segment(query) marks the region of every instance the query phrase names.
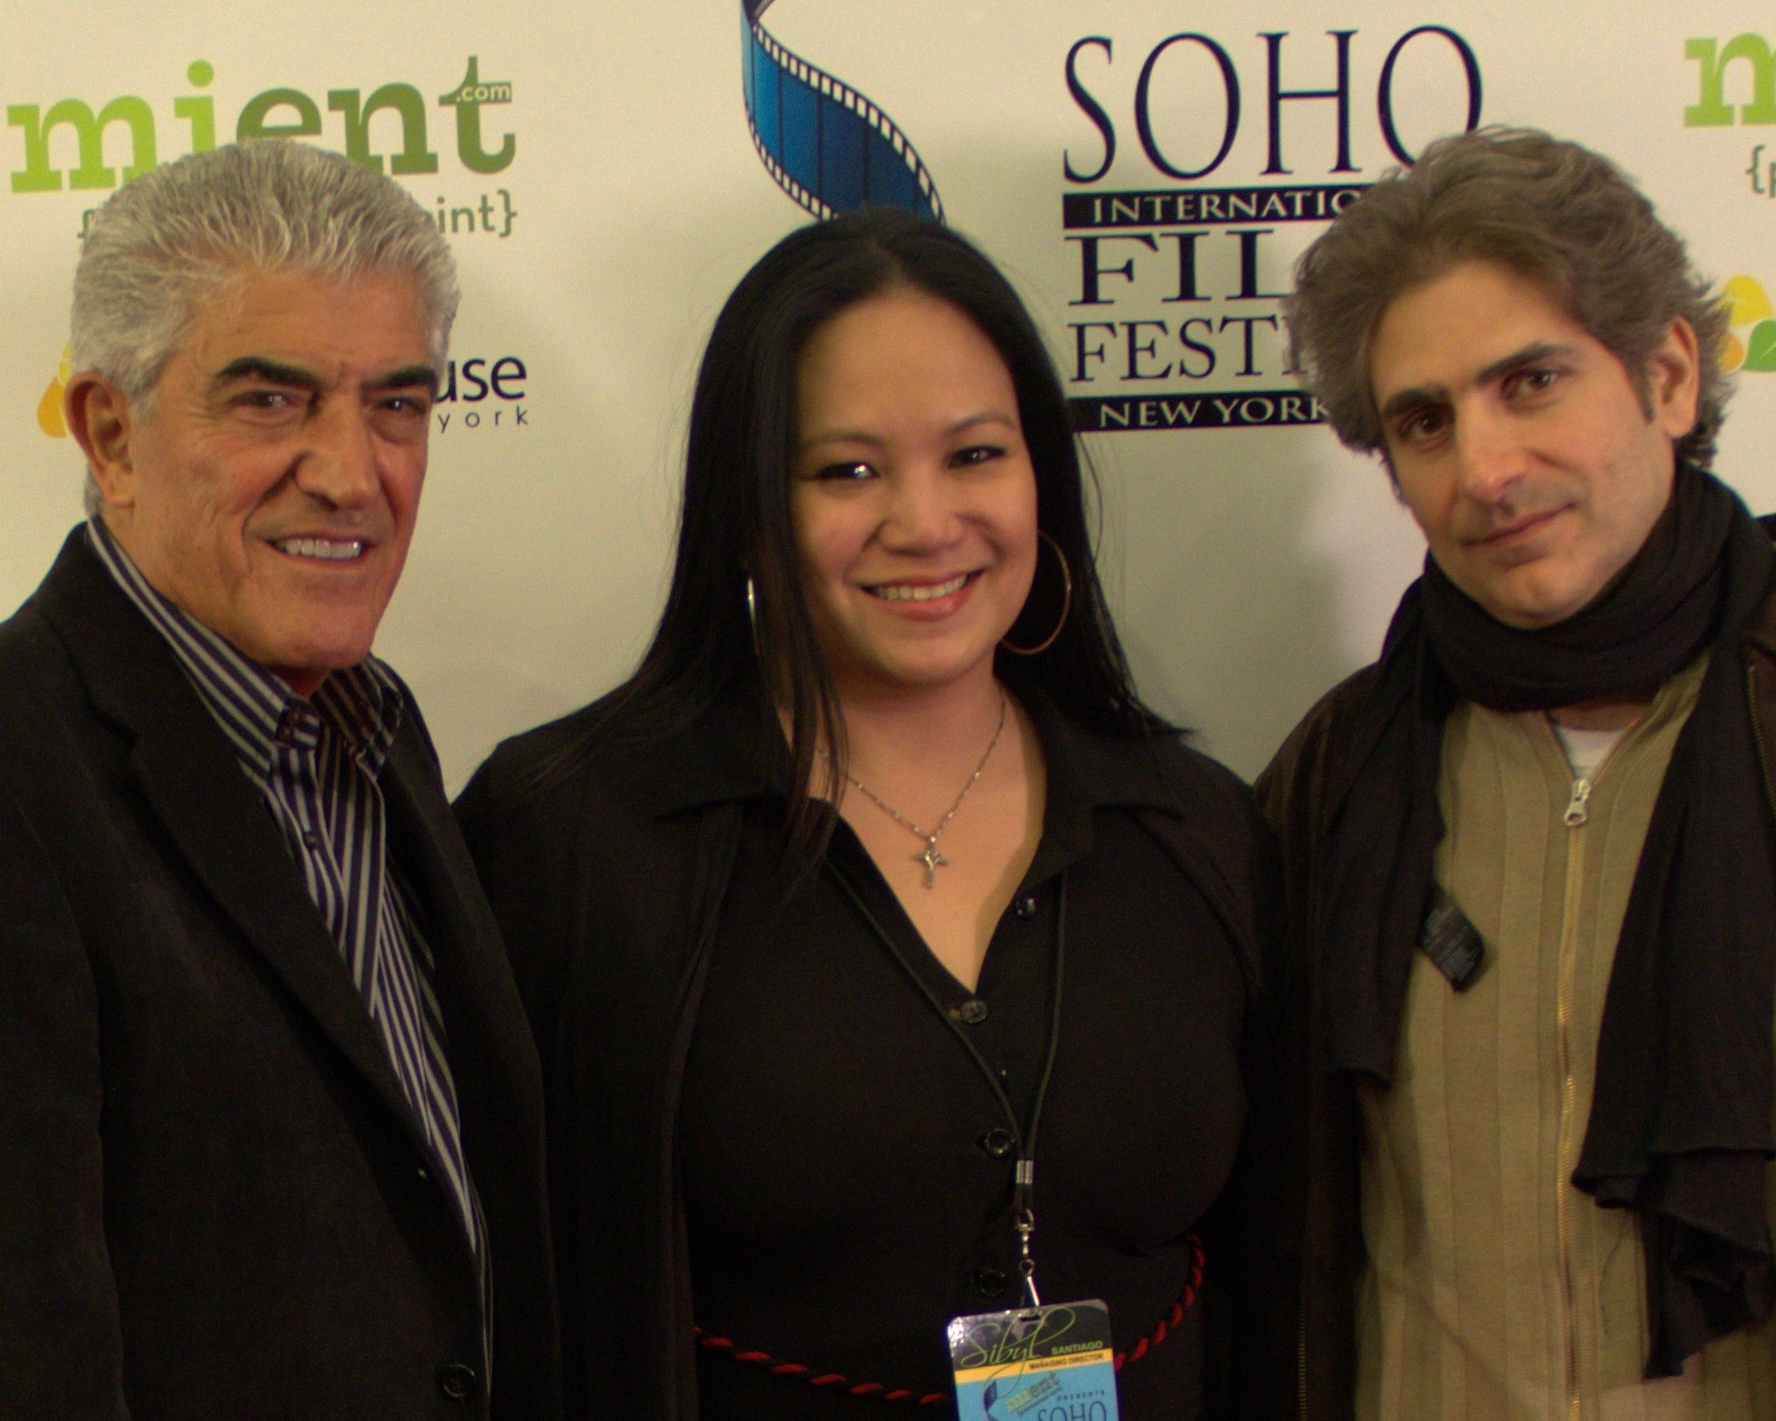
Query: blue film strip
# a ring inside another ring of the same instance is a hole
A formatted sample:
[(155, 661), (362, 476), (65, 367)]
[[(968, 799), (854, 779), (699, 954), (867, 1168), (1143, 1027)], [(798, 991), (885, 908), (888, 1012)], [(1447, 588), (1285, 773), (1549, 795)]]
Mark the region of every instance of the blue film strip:
[(749, 127), (762, 162), (783, 190), (821, 220), (866, 205), (896, 205), (942, 222), (943, 206), (930, 174), (904, 133), (864, 95), (784, 49), (759, 22), (772, 0), (741, 0), (743, 27), (743, 87)]

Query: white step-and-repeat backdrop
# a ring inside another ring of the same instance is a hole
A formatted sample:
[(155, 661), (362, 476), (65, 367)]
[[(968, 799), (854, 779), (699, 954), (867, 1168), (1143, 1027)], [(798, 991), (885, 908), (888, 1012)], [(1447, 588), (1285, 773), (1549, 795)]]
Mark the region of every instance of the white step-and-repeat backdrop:
[(80, 458), (58, 417), (70, 282), (86, 217), (118, 185), (152, 164), (238, 137), (287, 137), (336, 149), (396, 175), (451, 238), (466, 288), (417, 541), (377, 649), (413, 682), (456, 787), (499, 738), (580, 704), (623, 678), (644, 645), (666, 587), (684, 422), (701, 343), (725, 294), (756, 257), (798, 222), (867, 197), (925, 206), (980, 242), (1012, 274), (1050, 339), (1102, 481), (1101, 564), (1143, 694), (1249, 776), (1321, 690), (1371, 657), (1423, 547), (1376, 466), (1340, 450), (1288, 369), (1276, 308), (1294, 258), (1344, 201), (1435, 136), (1479, 121), (1536, 124), (1608, 152), (1636, 176), (1732, 301), (1739, 386), (1717, 466), (1760, 513), (1776, 507), (1776, 309), (1776, 13), (1750, 4), (1309, 3), (1305, 0), (677, 0), (486, 7), (311, 0), (296, 14), (197, 0), (176, 7), (103, 1), (37, 7), (0, 52), (0, 253), (0, 611), (29, 595), (79, 512)]

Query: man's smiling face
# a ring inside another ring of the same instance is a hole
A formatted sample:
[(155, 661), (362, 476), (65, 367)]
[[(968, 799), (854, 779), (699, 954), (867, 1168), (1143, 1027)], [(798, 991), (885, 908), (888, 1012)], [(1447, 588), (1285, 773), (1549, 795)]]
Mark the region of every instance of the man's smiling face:
[(1530, 629), (1563, 621), (1592, 603), (1639, 550), (1668, 502), (1675, 468), (1674, 445), (1694, 425), (1698, 389), (1696, 336), (1686, 321), (1676, 320), (1647, 366), (1647, 405), (1621, 360), (1555, 304), (1536, 283), (1495, 264), (1470, 260), (1393, 300), (1377, 326), (1370, 357), (1370, 378), (1393, 474), (1442, 571), (1496, 619)]
[[(105, 499), (104, 522), (154, 588), (305, 695), (330, 673), (363, 660), (398, 580), (412, 535), (426, 465), (428, 425), (437, 378), (427, 348), (428, 325), (418, 282), (403, 272), (374, 272), (343, 282), (306, 273), (249, 270), (228, 281), (200, 313), (153, 388), (146, 412), (131, 411), (116, 392), (86, 393), (82, 440)], [(105, 439), (99, 408), (115, 410), (115, 439)]]

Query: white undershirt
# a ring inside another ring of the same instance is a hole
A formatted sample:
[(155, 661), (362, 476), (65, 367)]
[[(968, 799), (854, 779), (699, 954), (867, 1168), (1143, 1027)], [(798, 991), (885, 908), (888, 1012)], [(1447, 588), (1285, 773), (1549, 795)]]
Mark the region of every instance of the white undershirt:
[(1627, 731), (1627, 727), (1599, 730), (1589, 730), (1570, 727), (1551, 721), (1576, 778), (1589, 781), (1594, 779), (1597, 770), (1609, 752)]

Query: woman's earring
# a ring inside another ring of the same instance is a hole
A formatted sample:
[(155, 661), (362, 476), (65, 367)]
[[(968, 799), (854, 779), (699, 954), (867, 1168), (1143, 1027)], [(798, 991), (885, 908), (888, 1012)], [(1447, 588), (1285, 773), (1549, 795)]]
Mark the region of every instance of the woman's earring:
[(749, 574), (745, 582), (745, 595), (753, 648), (756, 656), (760, 655), (756, 593), (754, 580)]
[(1022, 647), (1012, 644), (1008, 639), (1002, 639), (1000, 645), (1013, 654), (1024, 656), (1034, 656), (1048, 649), (1058, 637), (1065, 625), (1070, 612), (1073, 589), (1069, 564), (1058, 542), (1046, 532), (1039, 530), (1039, 538), (1053, 550), (1058, 561), (1063, 582), (1063, 603), (1059, 620), (1050, 635), (1038, 644), (1030, 647)]

